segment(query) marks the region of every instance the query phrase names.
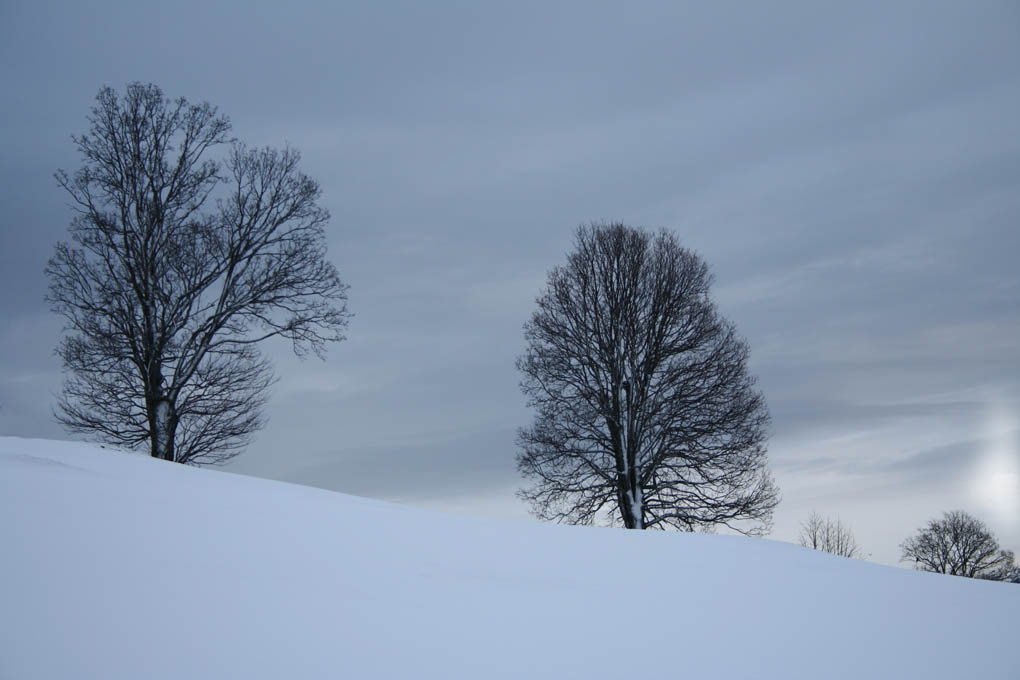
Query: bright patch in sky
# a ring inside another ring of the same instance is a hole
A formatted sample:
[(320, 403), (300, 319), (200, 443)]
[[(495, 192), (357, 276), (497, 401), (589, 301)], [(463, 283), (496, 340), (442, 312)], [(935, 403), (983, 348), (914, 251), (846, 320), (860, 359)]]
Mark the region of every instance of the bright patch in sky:
[(999, 401), (989, 414), (984, 438), (987, 443), (986, 451), (975, 472), (971, 486), (971, 493), (975, 500), (998, 521), (1013, 524), (1020, 520), (1020, 466), (1017, 461), (1020, 456), (1016, 442), (1019, 428), (1014, 410)]

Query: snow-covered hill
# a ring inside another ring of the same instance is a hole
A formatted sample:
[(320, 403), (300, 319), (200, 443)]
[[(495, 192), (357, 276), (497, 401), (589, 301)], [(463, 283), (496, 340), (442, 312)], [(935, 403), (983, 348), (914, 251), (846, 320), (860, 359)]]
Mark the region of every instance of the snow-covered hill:
[(621, 678), (644, 677), (752, 678), (921, 678), (1020, 677), (1020, 586), (919, 573), (839, 558), (777, 542), (736, 537), (581, 528), (454, 517), (308, 488), (172, 464), (76, 443), (0, 438), (0, 678)]

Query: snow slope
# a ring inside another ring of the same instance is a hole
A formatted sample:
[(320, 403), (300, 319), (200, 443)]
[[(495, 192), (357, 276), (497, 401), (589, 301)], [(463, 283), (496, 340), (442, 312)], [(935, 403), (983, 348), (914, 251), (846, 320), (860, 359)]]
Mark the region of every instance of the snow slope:
[(172, 464), (77, 443), (0, 438), (0, 678), (541, 678), (664, 677), (753, 678), (905, 678), (1020, 677), (1020, 586), (919, 573), (839, 558), (778, 542), (737, 537), (581, 528), (447, 516), (309, 488)]

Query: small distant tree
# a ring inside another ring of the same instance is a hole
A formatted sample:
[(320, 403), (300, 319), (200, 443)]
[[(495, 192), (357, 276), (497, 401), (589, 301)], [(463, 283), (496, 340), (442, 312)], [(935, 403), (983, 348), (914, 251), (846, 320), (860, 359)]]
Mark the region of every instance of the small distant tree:
[(1020, 584), (1020, 565), (1015, 564), (1015, 554), (1014, 556), (1011, 550), (1010, 555), (1014, 557), (1014, 563), (1011, 569), (1006, 569), (1005, 576), (1002, 580), (1009, 582), (1009, 583)]
[(823, 551), (849, 558), (862, 558), (862, 552), (850, 527), (842, 522), (839, 518), (834, 519), (822, 516), (814, 511), (807, 520), (801, 524), (801, 529), (799, 540), (801, 546)]
[(909, 538), (901, 544), (902, 554), (901, 561), (913, 562), (918, 570), (976, 578), (1007, 581), (1017, 577), (1017, 569), (1013, 552), (1001, 549), (995, 537), (984, 523), (963, 511), (945, 512), (942, 518), (929, 521), (916, 536)]
[(749, 348), (731, 323), (720, 316), (708, 293), (712, 279), (707, 265), (666, 230), (655, 234), (620, 224), (596, 224), (577, 229), (575, 247), (564, 265), (551, 271), (532, 318), (525, 325), (526, 351), (518, 361), (523, 390), (536, 412), (533, 424), (519, 432), (519, 471), (534, 485), (519, 492), (539, 518), (587, 525), (602, 517), (631, 529), (670, 528), (691, 531), (722, 524), (747, 533), (766, 532), (779, 497), (767, 465), (768, 409), (747, 368)]
[(324, 227), (330, 215), (318, 205), (319, 185), (299, 170), (296, 150), (249, 149), (229, 138), (230, 121), (210, 105), (167, 99), (157, 86), (134, 83), (120, 96), (111, 88), (102, 88), (90, 115), (90, 132), (73, 138), (84, 164), (75, 174), (56, 173), (76, 213), (70, 228), (72, 243), (59, 243), (46, 271), (51, 281), (47, 301), (67, 320), (67, 333), (57, 349), (68, 375), (57, 408), (57, 417), (70, 431), (87, 434), (113, 445), (149, 448), (153, 457), (185, 463), (220, 464), (235, 455), (262, 424), (261, 411), (273, 373), (255, 347), (272, 336), (289, 339), (298, 354), (310, 350), (321, 355), (327, 342), (340, 340), (347, 321), (346, 289), (333, 265), (325, 259)]
[(1017, 565), (1015, 561), (1015, 554), (1011, 551), (1003, 551), (1007, 553), (1011, 561), (1011, 566), (1008, 566), (1002, 570), (1001, 577), (997, 579), (1009, 583), (1020, 584), (1020, 565)]

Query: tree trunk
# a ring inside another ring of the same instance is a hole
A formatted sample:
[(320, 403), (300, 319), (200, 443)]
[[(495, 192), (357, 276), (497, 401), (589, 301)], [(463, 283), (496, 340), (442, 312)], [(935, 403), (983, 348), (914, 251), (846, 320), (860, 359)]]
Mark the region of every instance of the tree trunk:
[(146, 388), (146, 404), (149, 426), (151, 449), (151, 457), (171, 461), (175, 461), (174, 441), (177, 419), (172, 398), (166, 392), (160, 363), (154, 360), (149, 362), (148, 372), (145, 376)]
[(155, 401), (150, 417), (150, 438), (152, 447), (151, 452), (152, 457), (175, 462), (175, 433), (177, 421), (172, 403), (164, 397)]
[(644, 529), (643, 514), (643, 500), (640, 489), (634, 488), (631, 484), (630, 475), (626, 471), (617, 473), (617, 491), (618, 505), (625, 528), (630, 529)]
[(618, 487), (617, 494), (620, 512), (625, 528), (630, 529), (638, 528), (635, 524), (634, 519), (631, 493), (626, 487), (625, 475), (618, 475)]

